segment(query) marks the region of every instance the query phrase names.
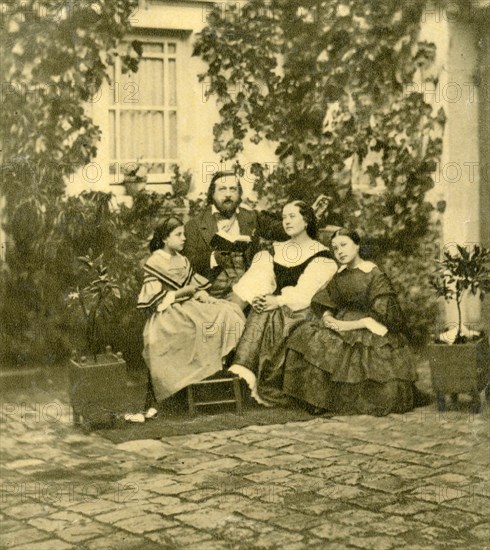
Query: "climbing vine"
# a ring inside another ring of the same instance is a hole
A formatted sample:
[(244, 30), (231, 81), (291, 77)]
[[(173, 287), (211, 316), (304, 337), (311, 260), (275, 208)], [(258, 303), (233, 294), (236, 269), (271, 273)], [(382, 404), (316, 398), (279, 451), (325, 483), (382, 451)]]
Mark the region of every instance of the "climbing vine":
[(221, 120), (214, 126), (214, 149), (225, 159), (233, 159), (242, 151), (247, 140), (256, 143), (266, 140), (274, 143), (279, 165), (273, 172), (258, 163), (254, 167), (259, 194), (273, 203), (300, 197), (310, 200), (320, 192), (332, 195), (336, 207), (347, 221), (375, 240), (385, 250), (411, 251), (428, 234), (432, 207), (424, 197), (434, 184), (431, 175), (440, 156), (442, 144), (441, 134), (445, 119), (442, 109), (436, 112), (410, 84), (434, 61), (435, 45), (419, 40), (420, 21), (424, 0), (402, 3), (395, 0), (309, 0), (252, 0), (244, 4), (235, 4), (225, 11), (219, 5), (210, 15), (208, 23), (195, 44), (194, 53), (207, 63), (207, 70), (198, 77), (205, 82), (208, 95), (216, 97)]

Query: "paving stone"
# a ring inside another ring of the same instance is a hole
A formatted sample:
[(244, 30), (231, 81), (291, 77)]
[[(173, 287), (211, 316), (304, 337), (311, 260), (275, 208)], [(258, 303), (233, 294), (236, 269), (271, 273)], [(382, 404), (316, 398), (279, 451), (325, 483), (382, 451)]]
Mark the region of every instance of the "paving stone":
[(43, 460), (35, 459), (23, 459), (19, 460), (16, 460), (8, 464), (4, 464), (3, 467), (9, 470), (22, 470), (34, 466), (43, 466), (46, 464)]
[(79, 543), (86, 540), (100, 536), (104, 536), (109, 537), (114, 532), (110, 527), (91, 521), (88, 522), (88, 523), (67, 527), (57, 531), (56, 533), (59, 538), (71, 543)]
[(97, 516), (97, 520), (106, 523), (110, 523), (112, 524), (122, 520), (142, 515), (142, 508), (139, 506), (119, 506), (118, 509), (104, 514), (100, 514)]
[[(278, 468), (282, 468), (295, 469), (295, 464), (301, 463), (304, 459), (303, 455), (283, 454), (276, 454), (269, 457), (257, 457), (255, 461), (272, 469)], [(307, 459), (311, 461), (309, 466), (310, 470), (312, 466), (312, 459)]]
[(432, 476), (435, 473), (433, 469), (428, 467), (416, 465), (407, 465), (405, 464), (401, 467), (397, 464), (391, 472), (395, 475), (397, 475), (400, 479), (404, 480), (425, 479)]
[(169, 529), (147, 533), (145, 534), (146, 538), (158, 544), (160, 548), (181, 548), (185, 546), (189, 548), (196, 547), (195, 545), (199, 545), (199, 549), (203, 542), (212, 540), (212, 536), (207, 533), (188, 527), (179, 526)]
[(283, 480), (292, 474), (288, 470), (276, 469), (271, 470), (266, 470), (258, 473), (252, 474), (245, 476), (245, 478), (251, 481), (260, 483), (263, 482), (274, 481), (279, 480)]
[[(281, 449), (281, 452), (284, 452), (287, 447), (291, 445), (292, 442), (283, 438), (276, 438), (274, 437), (268, 438), (264, 436), (260, 436), (263, 438), (260, 440), (253, 442), (254, 446), (264, 448), (277, 449)], [(285, 451), (288, 452), (290, 451)]]
[(416, 498), (437, 504), (450, 500), (458, 499), (468, 494), (460, 489), (441, 485), (428, 485), (426, 486), (420, 486), (411, 492)]
[(397, 548), (397, 544), (396, 540), (392, 537), (385, 537), (381, 536), (373, 537), (360, 537), (350, 537), (346, 538), (346, 543), (355, 547), (360, 548), (367, 550), (389, 550), (393, 548)]
[(16, 519), (29, 519), (36, 516), (45, 515), (56, 512), (57, 508), (44, 503), (30, 502), (26, 502), (24, 503), (13, 506), (3, 509), (3, 512), (7, 515)]
[(234, 521), (233, 513), (228, 511), (212, 509), (202, 509), (198, 511), (177, 515), (176, 518), (180, 521), (195, 528), (205, 530), (212, 530), (221, 527), (228, 522)]
[(28, 526), (22, 529), (8, 532), (9, 533), (0, 532), (0, 548), (11, 548), (15, 546), (22, 546), (27, 549), (30, 545), (37, 541), (43, 540), (49, 537), (47, 533), (33, 527)]
[(283, 502), (283, 505), (291, 509), (303, 512), (306, 511), (310, 514), (325, 516), (327, 516), (334, 512), (343, 510), (345, 507), (342, 502), (328, 499), (312, 492), (306, 493), (298, 491), (290, 496), (286, 495)]
[(381, 510), (386, 513), (404, 516), (414, 515), (419, 513), (437, 509), (437, 506), (425, 502), (409, 501), (402, 502), (398, 501), (396, 504), (392, 504)]
[(322, 523), (322, 519), (318, 517), (311, 517), (305, 514), (295, 513), (293, 514), (289, 514), (285, 516), (281, 516), (276, 518), (271, 518), (270, 522), (285, 529), (295, 531), (302, 531), (307, 530)]
[(395, 537), (414, 529), (417, 525), (415, 522), (409, 521), (402, 517), (393, 516), (387, 518), (383, 521), (373, 522), (366, 526), (366, 531), (380, 535), (387, 535)]
[(158, 514), (146, 514), (123, 519), (113, 524), (116, 526), (132, 533), (140, 534), (172, 527), (176, 524), (171, 520), (164, 518)]
[(232, 438), (232, 441), (244, 444), (248, 444), (251, 443), (256, 444), (262, 442), (271, 441), (269, 440), (275, 441), (279, 443), (282, 442), (282, 447), (285, 444), (283, 440), (276, 438), (269, 438), (266, 434), (262, 434), (254, 432), (245, 431), (237, 435)]
[(388, 475), (373, 475), (364, 477), (361, 481), (361, 485), (364, 487), (386, 492), (391, 493), (395, 493), (400, 492), (406, 489), (405, 483), (396, 476)]
[(487, 523), (482, 524), (478, 525), (470, 530), (470, 532), (474, 537), (487, 543), (490, 539), (490, 526), (487, 521)]
[(151, 490), (151, 492), (158, 494), (179, 494), (196, 488), (192, 485), (185, 483), (180, 484), (175, 482), (173, 479), (166, 479), (160, 484), (157, 479), (154, 484), (148, 482), (148, 486)]
[(387, 516), (382, 514), (370, 512), (370, 511), (359, 509), (351, 509), (347, 511), (335, 512), (329, 516), (329, 520), (347, 525), (353, 526), (360, 525), (365, 526), (371, 523), (385, 521)]
[(364, 536), (365, 531), (362, 528), (354, 526), (347, 526), (343, 524), (335, 523), (328, 521), (311, 529), (310, 532), (317, 537), (331, 541), (336, 540), (343, 539), (347, 537)]
[(77, 550), (157, 550), (161, 550), (162, 546), (146, 538), (136, 536), (124, 531), (117, 531), (108, 538), (98, 538), (85, 541), (82, 545), (77, 547)]
[(328, 448), (317, 449), (313, 451), (302, 452), (307, 458), (322, 459), (334, 457), (345, 454), (343, 450)]
[(445, 528), (449, 526), (458, 531), (470, 528), (476, 524), (481, 523), (481, 518), (478, 514), (466, 513), (457, 510), (453, 510), (440, 506), (436, 511), (427, 511), (420, 514), (416, 514), (412, 519), (415, 521), (420, 521), (421, 523), (428, 524)]
[(106, 513), (119, 507), (119, 503), (112, 500), (102, 499), (98, 499), (93, 501), (88, 502), (78, 503), (70, 507), (71, 511), (79, 513), (86, 515), (91, 516), (97, 515), (102, 513)]
[(40, 517), (29, 520), (29, 524), (44, 531), (55, 532), (65, 528), (74, 524), (82, 525), (86, 522), (86, 518), (78, 514), (70, 512), (60, 512), (46, 517)]
[(317, 491), (319, 494), (333, 500), (343, 500), (347, 501), (361, 497), (367, 494), (367, 492), (357, 487), (332, 483), (332, 484), (323, 488)]
[(454, 508), (464, 511), (471, 509), (477, 514), (479, 514), (488, 517), (490, 512), (490, 499), (476, 495), (474, 495), (465, 497), (452, 500), (445, 501), (442, 505), (447, 507)]
[[(56, 539), (50, 538), (49, 540), (40, 542), (33, 542), (29, 543), (29, 550), (68, 550), (73, 548), (73, 545), (69, 543)], [(23, 545), (13, 547), (13, 550), (24, 550), (27, 548)]]
[(271, 548), (282, 548), (288, 544), (295, 543), (303, 540), (303, 536), (297, 533), (292, 533), (292, 532), (276, 530), (270, 533), (260, 535), (254, 542), (254, 547), (259, 549), (264, 548), (268, 549)]
[(190, 502), (185, 502), (179, 501), (176, 503), (161, 505), (160, 503), (154, 502), (159, 505), (158, 507), (158, 513), (162, 514), (166, 516), (179, 514), (196, 510), (200, 508), (200, 505)]

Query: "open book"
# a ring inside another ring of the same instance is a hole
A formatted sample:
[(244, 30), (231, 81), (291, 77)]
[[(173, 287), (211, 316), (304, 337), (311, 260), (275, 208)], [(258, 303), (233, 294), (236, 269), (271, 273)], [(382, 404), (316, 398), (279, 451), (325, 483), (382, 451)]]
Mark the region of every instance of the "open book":
[(241, 235), (234, 239), (231, 238), (230, 235), (225, 232), (216, 232), (210, 242), (211, 247), (215, 250), (229, 252), (234, 251), (243, 252), (247, 249), (249, 244), (251, 241), (251, 237), (247, 235)]

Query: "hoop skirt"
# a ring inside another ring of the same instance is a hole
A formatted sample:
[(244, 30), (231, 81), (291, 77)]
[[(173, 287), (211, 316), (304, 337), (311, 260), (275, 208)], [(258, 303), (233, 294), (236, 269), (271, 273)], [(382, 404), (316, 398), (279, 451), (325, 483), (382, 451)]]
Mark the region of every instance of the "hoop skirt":
[[(314, 245), (302, 250), (297, 249), (297, 261), (287, 263), (288, 251), (292, 247), (287, 243), (274, 243), (274, 248), (271, 253), (264, 251), (256, 257), (250, 269), (234, 287), (234, 291), (244, 300), (251, 303), (254, 297), (261, 294), (274, 294), (278, 299), (280, 307), (273, 310), (259, 313), (252, 310), (248, 316), (244, 332), (235, 353), (234, 363), (251, 371), (256, 379), (258, 396), (270, 403), (285, 405), (291, 400), (282, 392), (282, 367), (284, 359), (286, 338), (292, 329), (299, 323), (313, 317), (309, 306), (312, 296), (329, 281), (338, 268), (323, 245), (314, 241)], [(312, 249), (319, 251), (312, 254)]]
[(193, 284), (204, 290), (209, 286), (208, 280), (194, 273), (187, 258), (178, 254), (171, 256), (162, 250), (156, 250), (145, 265), (145, 279), (138, 301), (138, 307), (146, 309), (148, 317), (143, 333), (144, 341), (143, 356), (150, 372), (155, 396), (158, 401), (162, 400), (191, 384), (202, 380), (222, 369), (222, 361), (236, 346), (243, 331), (245, 320), (242, 312), (238, 306), (224, 300), (218, 300), (214, 303), (204, 303), (192, 298), (175, 299), (175, 291), (189, 284)]
[(370, 316), (385, 326), (389, 331), (382, 337), (366, 329), (340, 332), (324, 326), (323, 321), (319, 320), (303, 322), (292, 332), (288, 340), (284, 370), (283, 389), (284, 393), (311, 405), (338, 414), (360, 414), (385, 415), (392, 412), (401, 413), (413, 409), (413, 394), (416, 375), (414, 359), (403, 334), (404, 327), (402, 314), (389, 278), (370, 262), (363, 262), (357, 269), (340, 269), (326, 289), (317, 293), (312, 300), (312, 308), (319, 316), (326, 310), (332, 311), (336, 319), (350, 321)]

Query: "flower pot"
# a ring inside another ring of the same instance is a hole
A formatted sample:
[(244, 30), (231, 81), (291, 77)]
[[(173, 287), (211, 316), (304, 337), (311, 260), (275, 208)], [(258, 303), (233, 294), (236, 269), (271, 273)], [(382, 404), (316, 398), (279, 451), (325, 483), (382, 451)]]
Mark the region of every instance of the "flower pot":
[(427, 357), (430, 364), (433, 390), (436, 394), (439, 410), (445, 410), (445, 394), (450, 394), (454, 397), (461, 393), (466, 393), (472, 395), (472, 409), (480, 410), (480, 401), (479, 394), (484, 388), (486, 392), (487, 402), (490, 395), (489, 389), (490, 375), (490, 350), (487, 338), (483, 338), (473, 343), (451, 345), (443, 344), (429, 344), (427, 351)]
[(126, 189), (127, 195), (128, 193), (131, 197), (135, 195), (139, 192), (145, 190), (146, 186), (146, 181), (136, 180), (125, 180), (124, 183)]
[(70, 399), (73, 411), (74, 424), (82, 423), (91, 428), (112, 426), (118, 414), (124, 413), (127, 406), (126, 364), (121, 353), (113, 354), (109, 347), (104, 354), (97, 354), (96, 361), (91, 357), (74, 357), (70, 360), (69, 379), (69, 387)]

